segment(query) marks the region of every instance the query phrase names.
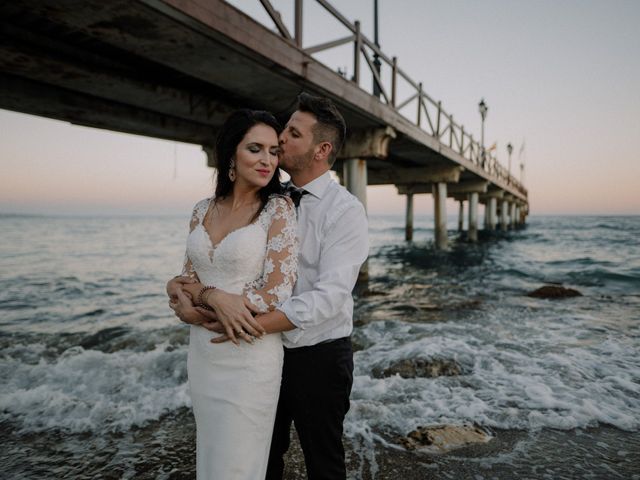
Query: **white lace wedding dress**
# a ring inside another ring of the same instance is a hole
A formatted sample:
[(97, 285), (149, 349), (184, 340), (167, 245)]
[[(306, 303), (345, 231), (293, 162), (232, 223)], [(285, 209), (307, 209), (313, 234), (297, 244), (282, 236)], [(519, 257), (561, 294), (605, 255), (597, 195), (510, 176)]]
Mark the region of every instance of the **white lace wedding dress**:
[[(189, 386), (197, 429), (197, 478), (204, 480), (256, 480), (265, 478), (269, 451), (281, 379), (283, 352), (280, 334), (266, 335), (252, 345), (242, 342), (239, 347), (230, 342), (215, 345), (209, 342), (216, 334), (198, 326), (191, 326), (188, 359)], [(203, 284), (215, 286), (230, 293), (243, 294), (263, 312), (272, 309), (291, 295), (295, 278), (297, 263), (296, 213), (289, 198), (273, 195), (255, 222), (230, 233), (214, 246), (203, 224), (206, 213), (214, 203), (215, 199), (205, 199), (195, 206), (188, 238), (183, 275), (196, 275)]]

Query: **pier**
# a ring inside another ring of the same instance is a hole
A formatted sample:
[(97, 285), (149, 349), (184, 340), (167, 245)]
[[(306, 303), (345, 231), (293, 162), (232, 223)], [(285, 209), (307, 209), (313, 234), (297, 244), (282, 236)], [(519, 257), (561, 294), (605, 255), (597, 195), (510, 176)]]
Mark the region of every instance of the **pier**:
[[(429, 194), (434, 196), (435, 247), (447, 249), (446, 202), (449, 197), (459, 202), (459, 230), (463, 229), (466, 209), (468, 241), (478, 241), (479, 204), (485, 206), (483, 229), (505, 231), (523, 225), (529, 212), (528, 191), (472, 134), (423, 89), (423, 84), (402, 69), (402, 59), (389, 57), (361, 31), (359, 21), (351, 22), (326, 0), (294, 0), (293, 26), (289, 28), (268, 0), (259, 1), (273, 23), (266, 26), (222, 0), (97, 0), (44, 2), (40, 0), (17, 0), (0, 4), (0, 108), (67, 121), (75, 124), (197, 144), (207, 153), (209, 166), (215, 166), (211, 152), (217, 129), (232, 110), (245, 107), (265, 109), (279, 113), (289, 111), (296, 96), (303, 90), (332, 99), (344, 115), (350, 133), (334, 167), (343, 184), (366, 205), (366, 185), (395, 185), (399, 194), (406, 196), (406, 240), (412, 240), (414, 195)], [(310, 2), (318, 3), (347, 34), (312, 46), (304, 42), (303, 9)], [(313, 55), (345, 44), (353, 46), (352, 71), (348, 77), (319, 62)], [(365, 68), (371, 75), (374, 85), (362, 85)], [(390, 74), (381, 76), (380, 67)]]

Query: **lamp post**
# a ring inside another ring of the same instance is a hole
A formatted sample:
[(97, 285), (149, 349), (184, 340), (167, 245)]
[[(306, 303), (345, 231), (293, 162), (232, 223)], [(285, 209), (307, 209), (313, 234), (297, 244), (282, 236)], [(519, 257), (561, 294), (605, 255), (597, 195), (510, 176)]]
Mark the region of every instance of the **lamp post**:
[[(374, 0), (374, 42), (376, 47), (380, 48), (378, 33), (378, 0)], [(375, 69), (379, 76), (381, 69), (381, 64), (378, 53), (374, 51), (374, 57), (373, 62)], [(379, 98), (381, 94), (381, 90), (375, 78), (373, 78), (373, 95)]]
[(479, 104), (478, 103), (479, 110), (481, 117), (481, 142), (482, 162), (484, 168), (485, 161), (485, 157), (484, 134), (484, 124), (485, 120), (488, 110), (488, 108), (483, 98), (482, 98)]
[(511, 175), (511, 161), (513, 149), (513, 147), (511, 143), (508, 143), (507, 145), (508, 159), (508, 175), (509, 175), (508, 180), (510, 183)]

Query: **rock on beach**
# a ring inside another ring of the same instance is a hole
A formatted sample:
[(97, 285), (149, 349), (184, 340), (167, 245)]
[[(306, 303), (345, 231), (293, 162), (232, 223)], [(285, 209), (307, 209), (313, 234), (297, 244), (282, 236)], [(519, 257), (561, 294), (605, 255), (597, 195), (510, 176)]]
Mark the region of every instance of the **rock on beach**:
[(574, 289), (569, 288), (558, 285), (546, 285), (528, 293), (527, 296), (537, 298), (565, 298), (581, 296), (583, 295), (580, 292)]
[(462, 374), (462, 368), (455, 360), (439, 359), (404, 359), (393, 363), (385, 368), (374, 368), (372, 373), (375, 378), (381, 378), (399, 375), (403, 378), (413, 378), (420, 377), (433, 378), (441, 376), (452, 376)]
[(400, 439), (400, 443), (408, 450), (417, 450), (432, 453), (443, 453), (455, 449), (478, 443), (487, 443), (494, 437), (477, 425), (434, 425), (436, 426), (419, 427), (415, 430), (411, 432), (405, 437)]

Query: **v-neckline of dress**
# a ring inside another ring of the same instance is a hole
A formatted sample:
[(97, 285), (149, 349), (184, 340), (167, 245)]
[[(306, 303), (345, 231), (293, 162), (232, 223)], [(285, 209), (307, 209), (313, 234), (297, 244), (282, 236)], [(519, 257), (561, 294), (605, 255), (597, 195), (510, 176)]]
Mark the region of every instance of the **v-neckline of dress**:
[(208, 240), (210, 246), (213, 252), (218, 249), (227, 238), (233, 234), (256, 224), (263, 212), (261, 211), (256, 219), (250, 223), (241, 227), (239, 227), (230, 231), (221, 238), (218, 242), (214, 244), (213, 240), (209, 232), (204, 225), (206, 217), (215, 201), (214, 197), (210, 197), (209, 203), (200, 223), (199, 223)]

